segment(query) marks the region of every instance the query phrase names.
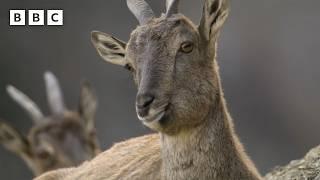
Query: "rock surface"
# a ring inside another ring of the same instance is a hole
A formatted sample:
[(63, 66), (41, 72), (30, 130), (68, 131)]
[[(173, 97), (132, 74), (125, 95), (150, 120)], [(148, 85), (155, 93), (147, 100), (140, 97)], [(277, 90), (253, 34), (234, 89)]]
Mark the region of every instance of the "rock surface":
[(291, 161), (288, 165), (281, 167), (277, 167), (272, 171), (265, 176), (265, 180), (320, 180), (320, 146), (317, 147), (309, 151), (303, 159)]

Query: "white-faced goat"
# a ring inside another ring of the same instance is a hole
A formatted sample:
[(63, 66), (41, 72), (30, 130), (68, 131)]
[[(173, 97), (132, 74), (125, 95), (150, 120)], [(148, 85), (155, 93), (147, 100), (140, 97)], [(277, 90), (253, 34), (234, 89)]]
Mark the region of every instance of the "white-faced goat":
[(93, 158), (100, 150), (97, 139), (95, 134), (94, 119), (97, 104), (95, 96), (90, 86), (87, 82), (82, 85), (80, 100), (79, 109), (75, 111), (70, 111), (65, 108), (61, 91), (57, 80), (52, 73), (48, 72), (45, 75), (46, 88), (48, 100), (52, 115), (48, 116), (44, 116), (39, 107), (28, 97), (20, 91), (11, 85), (7, 87), (8, 94), (29, 114), (32, 119), (34, 124), (27, 137), (23, 136), (19, 131), (12, 127), (7, 123), (0, 121), (0, 142), (5, 148), (21, 157), (36, 176), (48, 171), (60, 168), (78, 165), (82, 162)]

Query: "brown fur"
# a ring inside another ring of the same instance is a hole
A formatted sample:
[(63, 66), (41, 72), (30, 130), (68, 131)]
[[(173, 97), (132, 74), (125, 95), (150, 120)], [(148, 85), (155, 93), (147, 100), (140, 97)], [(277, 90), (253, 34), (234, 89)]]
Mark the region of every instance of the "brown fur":
[[(138, 88), (136, 103), (137, 114), (142, 123), (159, 133), (160, 140), (154, 135), (141, 137), (121, 143), (113, 147), (93, 160), (79, 167), (51, 172), (39, 178), (38, 180), (57, 179), (131, 179), (194, 180), (257, 180), (261, 179), (260, 175), (244, 150), (234, 131), (232, 120), (226, 107), (220, 80), (216, 55), (219, 32), (228, 14), (228, 8), (226, 0), (206, 0), (201, 22), (198, 27), (181, 14), (170, 13), (159, 18), (154, 18), (136, 28), (132, 33), (128, 43), (123, 42), (109, 35), (93, 31), (92, 40), (98, 52), (106, 61), (126, 67), (131, 71)], [(135, 13), (137, 17), (145, 20), (144, 14)], [(133, 8), (136, 12), (139, 7)], [(152, 13), (147, 13), (149, 18)]]
[(63, 169), (55, 171), (49, 172), (36, 179), (44, 180), (63, 180), (86, 180), (90, 179), (101, 180), (105, 179), (112, 180), (123, 180), (127, 179), (134, 180), (149, 179), (160, 180), (160, 169), (161, 163), (160, 146), (159, 137), (156, 133), (152, 135), (149, 135), (131, 139), (114, 145), (113, 147), (106, 151), (100, 154), (92, 160), (83, 164), (79, 167)]

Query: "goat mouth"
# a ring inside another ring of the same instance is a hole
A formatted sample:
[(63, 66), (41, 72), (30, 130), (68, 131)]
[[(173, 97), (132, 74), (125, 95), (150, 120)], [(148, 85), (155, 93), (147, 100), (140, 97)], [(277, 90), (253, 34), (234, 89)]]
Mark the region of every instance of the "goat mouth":
[(138, 114), (138, 119), (144, 123), (148, 123), (157, 122), (161, 121), (161, 120), (165, 115), (168, 109), (169, 105), (170, 104), (165, 104), (167, 105), (163, 105), (156, 109), (150, 109), (149, 113), (147, 114), (150, 114), (144, 117), (141, 117), (138, 113), (137, 116)]

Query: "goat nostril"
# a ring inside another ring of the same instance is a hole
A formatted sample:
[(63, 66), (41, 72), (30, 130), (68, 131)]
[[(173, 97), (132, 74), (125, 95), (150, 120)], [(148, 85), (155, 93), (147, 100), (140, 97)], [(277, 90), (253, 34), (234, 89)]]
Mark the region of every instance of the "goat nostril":
[(151, 105), (155, 98), (154, 96), (146, 94), (141, 94), (143, 95), (138, 95), (137, 100), (137, 107), (141, 109), (144, 108), (146, 108)]

